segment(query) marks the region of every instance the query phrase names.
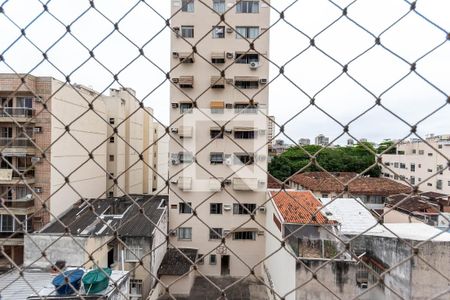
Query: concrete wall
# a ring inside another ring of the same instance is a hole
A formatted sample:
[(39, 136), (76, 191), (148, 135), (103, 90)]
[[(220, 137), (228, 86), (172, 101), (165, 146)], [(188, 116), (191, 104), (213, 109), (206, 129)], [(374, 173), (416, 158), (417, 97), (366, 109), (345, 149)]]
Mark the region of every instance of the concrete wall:
[[(105, 180), (106, 158), (106, 146), (103, 142), (106, 138), (106, 129), (104, 120), (106, 116), (104, 103), (99, 100), (91, 102), (99, 95), (83, 87), (79, 87), (75, 89), (56, 80), (52, 80), (52, 89), (55, 93), (51, 100), (51, 122), (52, 126), (51, 133), (51, 175), (50, 179), (51, 185), (51, 199), (49, 207), (52, 214), (57, 216), (66, 210), (82, 197), (87, 198), (96, 198), (103, 195), (105, 190), (104, 184)], [(95, 162), (89, 159), (89, 152), (93, 152)], [(70, 125), (70, 135), (66, 133), (66, 125)], [(95, 113), (87, 107), (92, 102)], [(70, 186), (66, 182), (65, 177), (69, 177)]]
[(167, 275), (161, 276), (160, 280), (167, 286), (170, 285), (169, 290), (170, 294), (176, 297), (177, 296), (183, 296), (189, 295), (190, 291), (195, 279), (196, 273), (195, 271), (184, 275), (183, 277), (179, 276), (169, 276)]
[(152, 255), (151, 253), (152, 258), (151, 260), (152, 262), (150, 270), (151, 270), (151, 273), (154, 277), (151, 278), (151, 285), (153, 288), (156, 282), (155, 276), (157, 278), (157, 272), (160, 266), (165, 254), (167, 250), (167, 244), (166, 239), (168, 227), (168, 222), (167, 207), (165, 212), (162, 216), (159, 223), (157, 224), (157, 228), (154, 229), (152, 244)]
[(390, 207), (385, 207), (384, 210), (385, 215), (383, 217), (383, 222), (386, 223), (418, 223), (422, 222), (422, 221), (405, 213), (393, 209), (389, 211)]
[[(282, 232), (275, 222), (275, 218), (282, 223), (271, 199), (266, 205), (266, 221), (265, 226), (267, 231), (271, 233), (266, 235), (265, 244), (265, 256), (269, 258), (264, 263), (267, 270), (266, 280), (276, 293), (274, 297), (278, 296), (285, 297), (286, 300), (295, 300), (295, 292), (287, 294), (295, 288), (296, 284), (296, 261), (295, 256), (289, 245), (280, 249), (283, 238), (282, 236)], [(280, 269), (282, 265), (282, 270)]]

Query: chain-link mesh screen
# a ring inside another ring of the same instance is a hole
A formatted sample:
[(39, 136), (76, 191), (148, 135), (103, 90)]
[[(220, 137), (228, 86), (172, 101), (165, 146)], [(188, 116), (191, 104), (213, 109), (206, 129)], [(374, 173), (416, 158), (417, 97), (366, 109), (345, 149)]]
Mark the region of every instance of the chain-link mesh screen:
[[(0, 4), (0, 158), (0, 299), (254, 299), (448, 299), (450, 278), (449, 197), (450, 192), (449, 159), (449, 29), (447, 1), (280, 1), (182, 0), (160, 1), (115, 1), (7, 0)], [(314, 143), (304, 138), (318, 135)]]

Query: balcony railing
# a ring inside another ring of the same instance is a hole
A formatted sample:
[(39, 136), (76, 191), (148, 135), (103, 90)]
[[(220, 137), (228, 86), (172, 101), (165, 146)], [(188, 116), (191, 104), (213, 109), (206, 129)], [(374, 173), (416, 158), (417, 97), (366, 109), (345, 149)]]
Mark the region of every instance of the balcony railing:
[(11, 208), (29, 208), (34, 207), (34, 200), (31, 196), (30, 198), (25, 197), (23, 198), (13, 200), (9, 199), (4, 199), (3, 197), (2, 201), (6, 207)]
[(22, 138), (0, 138), (0, 146), (13, 147), (33, 147), (33, 143), (32, 142), (29, 138), (24, 137)]
[(19, 117), (30, 118), (34, 116), (34, 114), (35, 110), (33, 108), (19, 107), (0, 107), (0, 117)]

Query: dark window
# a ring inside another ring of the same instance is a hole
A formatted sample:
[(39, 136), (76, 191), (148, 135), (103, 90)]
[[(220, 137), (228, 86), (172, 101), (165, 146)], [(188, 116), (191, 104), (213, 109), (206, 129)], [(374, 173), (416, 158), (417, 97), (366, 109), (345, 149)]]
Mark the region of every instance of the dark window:
[(223, 139), (223, 131), (219, 129), (210, 129), (210, 135), (211, 139), (217, 138), (218, 139)]
[(242, 204), (233, 204), (233, 214), (250, 214), (255, 211), (256, 208), (256, 204), (244, 203)]
[(192, 153), (188, 152), (179, 152), (178, 155), (178, 159), (180, 163), (191, 163), (193, 161), (193, 157)]
[(236, 5), (236, 13), (259, 13), (259, 1), (255, 1), (241, 0), (243, 1), (239, 1)]
[(251, 104), (243, 103), (237, 103), (235, 104), (234, 105), (235, 113), (257, 113), (258, 110), (257, 109), (258, 106), (255, 104), (249, 105)]
[(240, 232), (236, 232), (233, 234), (233, 238), (236, 240), (255, 240), (256, 238), (256, 232), (252, 231), (242, 231)]
[(251, 131), (235, 131), (234, 133), (234, 137), (237, 139), (254, 139), (256, 134), (254, 130), (249, 130)]
[(181, 36), (185, 38), (194, 38), (194, 26), (181, 26)]
[(401, 169), (405, 169), (406, 167), (405, 163), (400, 163), (400, 167)]
[(428, 153), (428, 156), (432, 156), (434, 154), (432, 153)]
[(115, 123), (115, 118), (109, 118), (109, 124), (114, 125)]
[(222, 203), (210, 203), (210, 214), (222, 214)]
[(415, 164), (411, 164), (410, 167), (410, 171), (414, 172), (415, 170)]
[(254, 62), (259, 62), (259, 54), (255, 53), (248, 53), (236, 52), (236, 57), (235, 62), (239, 64), (248, 64)]
[(210, 153), (210, 163), (213, 164), (223, 164), (224, 156), (222, 152), (212, 152), (214, 153)]
[(113, 136), (109, 138), (109, 142), (112, 143), (116, 142), (115, 141), (115, 140), (114, 136)]
[(210, 257), (210, 264), (212, 265), (216, 265), (217, 261), (216, 255), (215, 254), (211, 254)]
[(181, 10), (184, 12), (194, 12), (194, 0), (182, 0), (182, 6)]
[(217, 13), (221, 13), (225, 12), (226, 9), (225, 0), (213, 0), (213, 8)]
[(183, 102), (185, 103), (180, 103), (180, 113), (190, 113), (192, 112), (193, 104), (194, 103), (188, 102)]
[(113, 162), (114, 160), (114, 155), (109, 155), (109, 161)]
[(239, 39), (245, 38), (248, 39), (254, 39), (258, 37), (259, 33), (259, 27), (249, 26), (237, 26), (236, 29), (236, 38)]
[(442, 180), (437, 180), (436, 185), (436, 189), (441, 190), (442, 190), (442, 185), (443, 187)]
[(254, 163), (254, 155), (243, 153), (235, 153), (234, 155), (235, 159), (234, 163), (237, 164), (241, 164), (250, 165)]
[(222, 228), (211, 228), (209, 231), (209, 239), (212, 240), (216, 239), (220, 239), (222, 238), (223, 230)]
[(212, 58), (211, 61), (213, 64), (221, 64), (225, 63), (225, 58)]
[(204, 255), (199, 253), (197, 256), (197, 264), (204, 264)]
[(259, 85), (258, 81), (254, 80), (237, 80), (235, 81), (235, 85), (237, 88), (246, 89), (256, 89), (260, 86)]
[(1, 231), (4, 232), (13, 232), (13, 228), (14, 220), (12, 216), (10, 215), (0, 215), (1, 219)]
[(180, 213), (184, 214), (188, 214), (192, 213), (192, 203), (190, 202), (187, 203), (181, 202), (179, 204), (179, 213), (182, 214)]

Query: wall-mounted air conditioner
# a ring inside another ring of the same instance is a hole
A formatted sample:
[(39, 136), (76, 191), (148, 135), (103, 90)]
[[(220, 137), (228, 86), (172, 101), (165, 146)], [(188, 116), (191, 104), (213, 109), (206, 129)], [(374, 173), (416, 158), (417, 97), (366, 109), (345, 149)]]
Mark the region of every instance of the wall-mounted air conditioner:
[(262, 78), (258, 81), (260, 81), (260, 84), (267, 84), (267, 79), (266, 78)]
[(179, 82), (179, 78), (172, 78), (172, 82), (174, 83), (178, 83)]
[(249, 68), (253, 70), (255, 70), (260, 67), (260, 63), (258, 62), (250, 62), (249, 64)]
[(230, 204), (224, 204), (223, 207), (224, 211), (231, 211), (232, 207), (232, 205)]

